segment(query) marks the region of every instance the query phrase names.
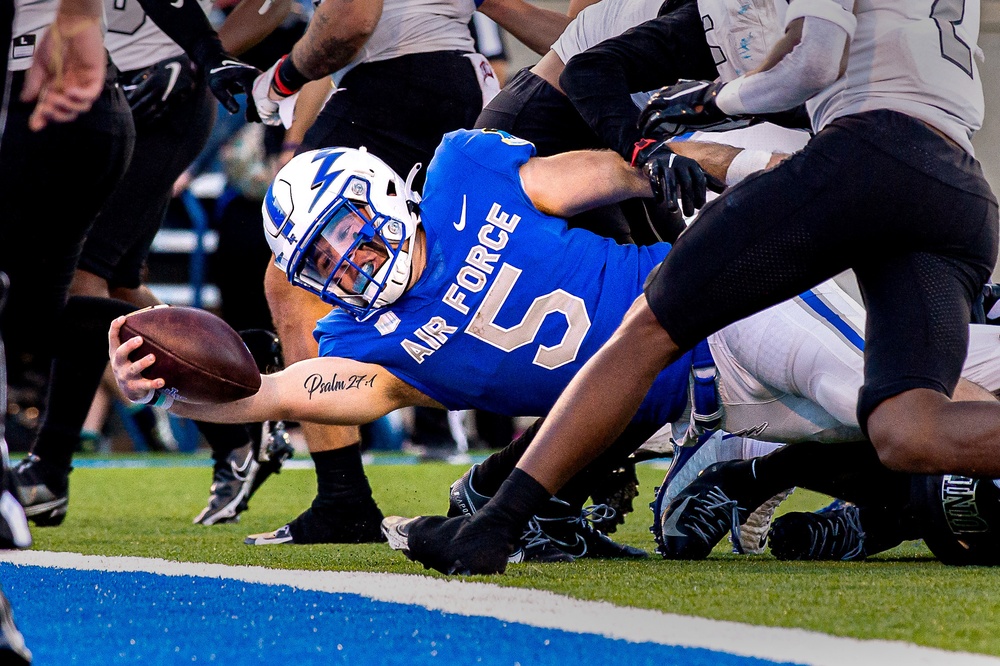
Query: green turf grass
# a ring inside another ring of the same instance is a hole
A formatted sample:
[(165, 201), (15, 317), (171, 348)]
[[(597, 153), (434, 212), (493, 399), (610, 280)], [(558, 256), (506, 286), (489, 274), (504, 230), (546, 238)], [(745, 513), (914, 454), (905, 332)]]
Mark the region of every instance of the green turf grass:
[[(816, 630), (844, 636), (905, 640), (930, 646), (1000, 655), (1000, 634), (995, 627), (1000, 614), (1000, 571), (986, 568), (947, 568), (936, 562), (921, 544), (907, 544), (866, 563), (781, 563), (768, 556), (734, 556), (721, 544), (707, 562), (667, 562), (657, 556), (638, 562), (582, 560), (571, 564), (513, 564), (503, 576), (476, 578), (506, 585), (544, 589), (581, 598), (713, 618)], [(173, 560), (304, 569), (352, 570), (436, 575), (381, 544), (253, 547), (242, 544), (245, 534), (273, 530), (307, 507), (316, 489), (312, 470), (287, 470), (267, 482), (253, 499), (240, 524), (205, 527), (190, 524), (207, 499), (210, 468), (201, 468), (76, 470), (71, 477), (71, 501), (67, 520), (59, 528), (34, 528), (35, 549), (166, 558)], [(464, 469), (439, 463), (410, 466), (370, 466), (368, 472), (381, 508), (387, 514), (445, 513), (448, 488)], [(635, 511), (614, 538), (651, 550), (654, 544), (647, 530), (652, 515), (646, 506), (664, 472), (646, 465), (640, 467), (641, 493)], [(827, 500), (798, 490), (780, 510), (812, 510)]]

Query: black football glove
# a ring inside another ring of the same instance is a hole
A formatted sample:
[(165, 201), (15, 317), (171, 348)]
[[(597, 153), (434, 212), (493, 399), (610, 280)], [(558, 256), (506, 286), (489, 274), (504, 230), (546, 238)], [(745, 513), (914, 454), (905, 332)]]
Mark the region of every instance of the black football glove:
[(197, 88), (198, 80), (194, 65), (186, 55), (180, 55), (156, 63), (142, 70), (128, 79), (121, 82), (122, 89), (130, 106), (135, 123), (141, 126), (153, 124), (161, 118), (170, 108), (175, 107), (190, 97)]
[(262, 73), (259, 69), (221, 51), (204, 60), (201, 64), (209, 88), (222, 105), (232, 114), (239, 112), (240, 106), (234, 96), (238, 94), (245, 94), (247, 98), (246, 112), (247, 120), (254, 122), (259, 122), (255, 106), (252, 100), (252, 89), (254, 81)]
[(732, 117), (721, 111), (717, 106), (715, 100), (724, 84), (718, 82), (683, 80), (674, 85), (664, 87), (653, 94), (640, 116), (638, 125), (643, 137), (655, 138), (669, 138), (695, 130), (727, 130), (750, 125), (751, 119), (743, 117)]
[(663, 140), (644, 139), (636, 143), (631, 165), (641, 168), (649, 180), (655, 199), (659, 202), (665, 202), (669, 210), (677, 211), (679, 199), (684, 216), (691, 216), (706, 203), (707, 176), (695, 160), (675, 154)]

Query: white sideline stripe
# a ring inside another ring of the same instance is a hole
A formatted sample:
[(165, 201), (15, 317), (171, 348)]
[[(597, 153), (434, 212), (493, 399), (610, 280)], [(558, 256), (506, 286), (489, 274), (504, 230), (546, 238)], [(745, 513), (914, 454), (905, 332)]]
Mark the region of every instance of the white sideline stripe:
[(495, 618), (503, 621), (638, 642), (708, 649), (737, 655), (820, 666), (881, 666), (898, 663), (913, 666), (944, 664), (951, 666), (1000, 664), (1000, 659), (983, 655), (947, 651), (894, 641), (842, 638), (805, 630), (759, 626), (685, 616), (574, 599), (550, 592), (503, 587), (492, 584), (431, 578), (417, 575), (289, 570), (201, 563), (185, 563), (150, 558), (91, 556), (72, 553), (40, 551), (0, 552), (0, 562), (58, 568), (234, 579), (249, 583), (288, 586), (311, 591), (354, 594), (380, 601), (414, 605), (454, 614)]

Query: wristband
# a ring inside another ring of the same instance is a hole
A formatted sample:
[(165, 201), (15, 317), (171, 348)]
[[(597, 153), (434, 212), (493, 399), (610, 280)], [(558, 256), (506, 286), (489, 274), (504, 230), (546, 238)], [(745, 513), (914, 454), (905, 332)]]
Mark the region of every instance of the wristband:
[(129, 401), (135, 404), (149, 405), (155, 407), (161, 407), (168, 410), (172, 405), (174, 401), (174, 397), (170, 393), (160, 390), (152, 389), (139, 399)]
[(292, 95), (304, 86), (310, 79), (303, 75), (295, 66), (289, 53), (282, 57), (276, 70), (272, 83), (272, 87), (279, 96), (287, 97)]
[(281, 151), (295, 151), (300, 148), (301, 144), (297, 142), (283, 142), (281, 146)]
[(165, 409), (169, 409), (174, 402), (174, 396), (166, 391), (156, 390), (156, 399), (151, 404), (151, 406)]
[(727, 115), (734, 116), (742, 115), (747, 112), (740, 96), (740, 90), (743, 83), (746, 79), (746, 74), (727, 83), (720, 88), (715, 100), (715, 105), (719, 110)]
[(729, 166), (726, 173), (726, 186), (732, 186), (738, 183), (748, 176), (765, 169), (773, 156), (771, 152), (758, 150), (752, 150), (744, 149), (734, 157)]
[(156, 391), (155, 389), (150, 389), (145, 395), (138, 399), (134, 400), (129, 400), (134, 404), (148, 404), (155, 397)]

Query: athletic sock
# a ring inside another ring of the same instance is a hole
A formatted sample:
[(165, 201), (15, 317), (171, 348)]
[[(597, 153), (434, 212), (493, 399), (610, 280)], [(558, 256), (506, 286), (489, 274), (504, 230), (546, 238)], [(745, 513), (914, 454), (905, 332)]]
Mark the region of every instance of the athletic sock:
[(535, 479), (519, 468), (515, 468), (487, 505), (474, 516), (477, 522), (489, 524), (511, 544), (516, 543), (520, 538), (530, 518), (540, 511), (548, 508), (552, 495)]
[(903, 506), (909, 497), (910, 476), (890, 470), (882, 465), (872, 444), (867, 441), (846, 443), (828, 443), (806, 442), (787, 445), (755, 461), (755, 477), (765, 492), (770, 489), (769, 497), (788, 488), (801, 487), (862, 505), (879, 506)]
[(539, 418), (534, 421), (521, 435), (504, 448), (492, 454), (480, 464), (476, 468), (472, 478), (473, 485), (477, 492), (486, 496), (493, 496), (515, 468), (521, 457), (528, 447), (541, 426), (543, 419)]
[(315, 510), (341, 510), (346, 507), (367, 504), (374, 504), (371, 487), (364, 471), (361, 453), (360, 441), (350, 446), (327, 451), (315, 452), (310, 454), (314, 462), (317, 480), (317, 495), (312, 504)]

